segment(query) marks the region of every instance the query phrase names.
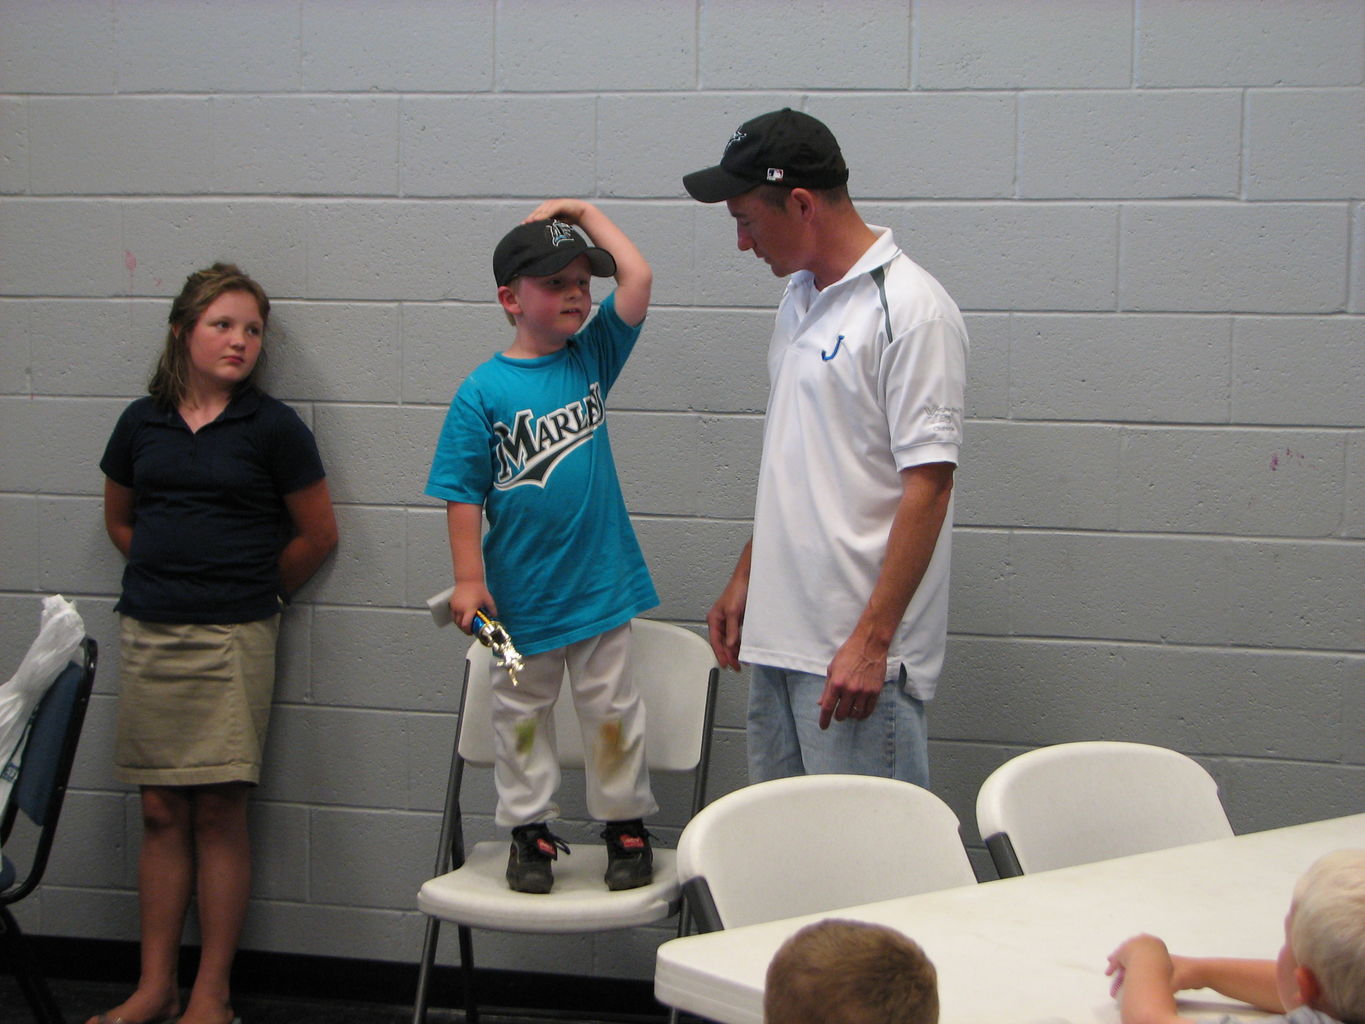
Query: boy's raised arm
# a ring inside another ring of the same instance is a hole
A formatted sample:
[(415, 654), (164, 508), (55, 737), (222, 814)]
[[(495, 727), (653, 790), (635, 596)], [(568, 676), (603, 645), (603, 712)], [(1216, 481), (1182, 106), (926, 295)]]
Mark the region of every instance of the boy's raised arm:
[(527, 217), (527, 221), (554, 218), (578, 225), (588, 234), (593, 244), (610, 252), (617, 265), (615, 311), (625, 323), (633, 327), (643, 321), (648, 309), (652, 286), (652, 270), (643, 255), (625, 233), (596, 206), (583, 200), (561, 198), (544, 201)]

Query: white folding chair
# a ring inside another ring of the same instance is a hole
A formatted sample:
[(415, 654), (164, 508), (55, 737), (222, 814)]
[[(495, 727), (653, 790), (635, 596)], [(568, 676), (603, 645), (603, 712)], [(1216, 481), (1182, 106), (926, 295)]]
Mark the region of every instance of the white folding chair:
[[(554, 888), (548, 895), (512, 892), (504, 877), (510, 840), (479, 842), (466, 855), (460, 795), (465, 764), (491, 766), (495, 760), (490, 716), (489, 651), (476, 641), (468, 648), (456, 740), (434, 874), (418, 892), (417, 905), (428, 917), (413, 1018), (414, 1024), (424, 1024), (441, 920), (457, 924), (467, 1024), (477, 1024), (471, 931), (474, 927), (513, 932), (546, 933), (601, 932), (663, 921), (682, 907), (674, 851), (654, 847), (654, 882), (636, 889), (608, 892), (603, 881), (607, 858), (605, 845), (574, 843), (572, 854), (556, 861)], [(636, 618), (632, 623), (632, 672), (646, 706), (646, 757), (652, 772), (692, 772), (694, 776), (688, 818), (704, 804), (718, 667), (708, 642), (682, 627)], [(584, 750), (572, 702), (566, 692), (556, 704), (555, 721), (561, 766), (583, 767)]]
[(684, 829), (678, 848), (678, 871), (691, 914), (700, 931), (713, 931), (977, 882), (959, 834), (959, 821), (949, 807), (931, 792), (909, 783), (878, 777), (843, 775), (810, 775), (768, 781), (728, 793), (700, 811)]
[(979, 790), (976, 808), (977, 824), (1001, 878), (1231, 836), (1233, 832), (1218, 795), (1216, 782), (1201, 765), (1182, 753), (1161, 747), (1130, 742), (1082, 741), (1039, 748), (1013, 758), (990, 774)]

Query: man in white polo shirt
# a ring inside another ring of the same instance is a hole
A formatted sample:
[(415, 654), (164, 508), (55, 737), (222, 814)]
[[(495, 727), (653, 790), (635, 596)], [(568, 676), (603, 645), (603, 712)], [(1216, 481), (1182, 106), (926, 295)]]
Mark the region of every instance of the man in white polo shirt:
[(777, 276), (788, 278), (768, 352), (770, 388), (753, 532), (721, 597), (707, 614), (712, 646), (721, 664), (737, 670), (741, 661), (753, 667), (748, 724), (750, 781), (804, 774), (839, 772), (880, 775), (928, 785), (925, 711), (942, 665), (946, 636), (953, 477), (961, 446), (967, 336), (959, 310), (938, 282), (898, 249), (889, 230), (864, 223), (848, 196), (846, 163), (829, 128), (811, 116), (785, 108), (747, 121), (731, 136), (719, 165), (683, 177), (686, 191), (702, 203), (724, 202), (736, 223), (738, 247), (766, 261)]

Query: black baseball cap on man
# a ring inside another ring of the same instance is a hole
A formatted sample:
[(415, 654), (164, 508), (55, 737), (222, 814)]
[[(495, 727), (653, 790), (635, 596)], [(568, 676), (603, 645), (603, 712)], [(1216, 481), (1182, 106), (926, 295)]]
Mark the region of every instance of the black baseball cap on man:
[(826, 189), (846, 185), (849, 173), (834, 135), (823, 123), (807, 114), (787, 108), (755, 117), (741, 125), (729, 139), (719, 165), (683, 176), (683, 184), (692, 197), (704, 203), (714, 203), (733, 198), (764, 184), (790, 188)]
[(561, 270), (580, 255), (587, 255), (593, 276), (613, 277), (616, 272), (616, 262), (607, 250), (591, 245), (582, 233), (566, 222), (549, 219), (521, 224), (507, 233), (494, 249), (493, 266), (496, 284), (500, 287), (520, 276), (548, 276)]

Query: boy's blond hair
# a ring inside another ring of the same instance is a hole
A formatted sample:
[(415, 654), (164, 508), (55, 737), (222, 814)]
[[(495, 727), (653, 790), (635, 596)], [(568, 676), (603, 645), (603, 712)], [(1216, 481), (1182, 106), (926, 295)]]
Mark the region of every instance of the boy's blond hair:
[(829, 918), (803, 928), (785, 942), (772, 959), (766, 975), (764, 1003), (765, 1024), (937, 1024), (939, 1009), (935, 969), (918, 944), (887, 926)]
[(1365, 1021), (1365, 849), (1343, 849), (1324, 855), (1308, 868), (1295, 887), (1289, 939), (1294, 956), (1300, 965), (1309, 968), (1317, 979), (1321, 992), (1313, 1007), (1344, 1021)]

